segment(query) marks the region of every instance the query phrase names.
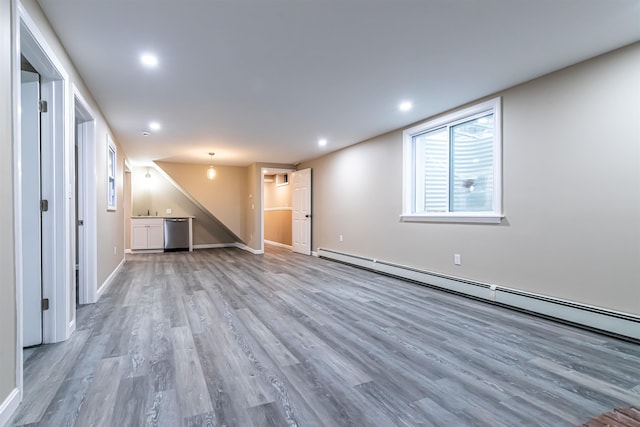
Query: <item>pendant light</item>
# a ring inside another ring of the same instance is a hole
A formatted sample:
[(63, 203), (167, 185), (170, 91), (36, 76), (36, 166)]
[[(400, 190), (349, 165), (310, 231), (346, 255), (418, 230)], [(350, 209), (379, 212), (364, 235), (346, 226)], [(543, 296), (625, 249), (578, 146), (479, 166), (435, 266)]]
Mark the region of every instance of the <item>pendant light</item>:
[(149, 179), (151, 178), (151, 174), (150, 173), (149, 168), (147, 168), (147, 171), (145, 175), (145, 178)]
[[(213, 180), (214, 179), (216, 175), (216, 171), (213, 165), (214, 164), (211, 164), (207, 171), (207, 177), (209, 180)], [(215, 154), (216, 153), (210, 152), (209, 154), (210, 158), (210, 162), (212, 163), (212, 159)]]

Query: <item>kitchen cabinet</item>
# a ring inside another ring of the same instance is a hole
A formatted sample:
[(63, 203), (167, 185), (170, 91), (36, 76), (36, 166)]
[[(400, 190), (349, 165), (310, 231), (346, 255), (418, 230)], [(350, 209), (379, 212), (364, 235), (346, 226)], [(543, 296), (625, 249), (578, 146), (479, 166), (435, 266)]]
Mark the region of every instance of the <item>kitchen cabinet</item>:
[(164, 242), (163, 218), (141, 217), (135, 217), (131, 219), (131, 250), (163, 250)]

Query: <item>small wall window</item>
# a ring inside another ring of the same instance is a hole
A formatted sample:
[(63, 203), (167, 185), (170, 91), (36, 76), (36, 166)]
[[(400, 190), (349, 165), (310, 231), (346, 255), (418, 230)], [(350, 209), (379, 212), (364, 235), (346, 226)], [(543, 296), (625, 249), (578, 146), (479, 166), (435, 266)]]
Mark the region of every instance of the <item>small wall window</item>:
[(276, 186), (281, 186), (288, 185), (289, 183), (289, 175), (286, 173), (282, 173), (280, 174), (276, 174), (275, 176), (276, 182)]
[(117, 193), (116, 194), (117, 184), (116, 180), (117, 166), (117, 153), (115, 144), (107, 134), (107, 210), (115, 211), (116, 207)]
[(488, 222), (499, 223), (502, 217), (501, 196), (501, 99), (496, 98), (418, 125), (404, 131), (403, 197), (402, 221)]

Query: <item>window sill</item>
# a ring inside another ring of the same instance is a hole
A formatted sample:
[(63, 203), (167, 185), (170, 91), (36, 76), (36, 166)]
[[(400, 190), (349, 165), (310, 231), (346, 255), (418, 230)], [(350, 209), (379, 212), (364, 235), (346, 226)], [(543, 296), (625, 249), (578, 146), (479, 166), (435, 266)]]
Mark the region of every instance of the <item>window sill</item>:
[(488, 214), (472, 215), (468, 214), (460, 215), (453, 214), (451, 215), (435, 215), (413, 214), (404, 214), (399, 217), (402, 222), (435, 222), (458, 223), (477, 223), (498, 224), (502, 221), (503, 215)]

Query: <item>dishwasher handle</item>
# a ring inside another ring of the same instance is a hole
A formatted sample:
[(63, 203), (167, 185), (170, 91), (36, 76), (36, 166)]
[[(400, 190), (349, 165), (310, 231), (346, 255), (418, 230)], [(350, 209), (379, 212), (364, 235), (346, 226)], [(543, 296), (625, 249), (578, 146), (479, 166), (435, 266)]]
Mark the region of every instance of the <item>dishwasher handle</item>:
[(174, 222), (185, 222), (189, 220), (185, 218), (184, 218), (165, 218), (165, 221)]

